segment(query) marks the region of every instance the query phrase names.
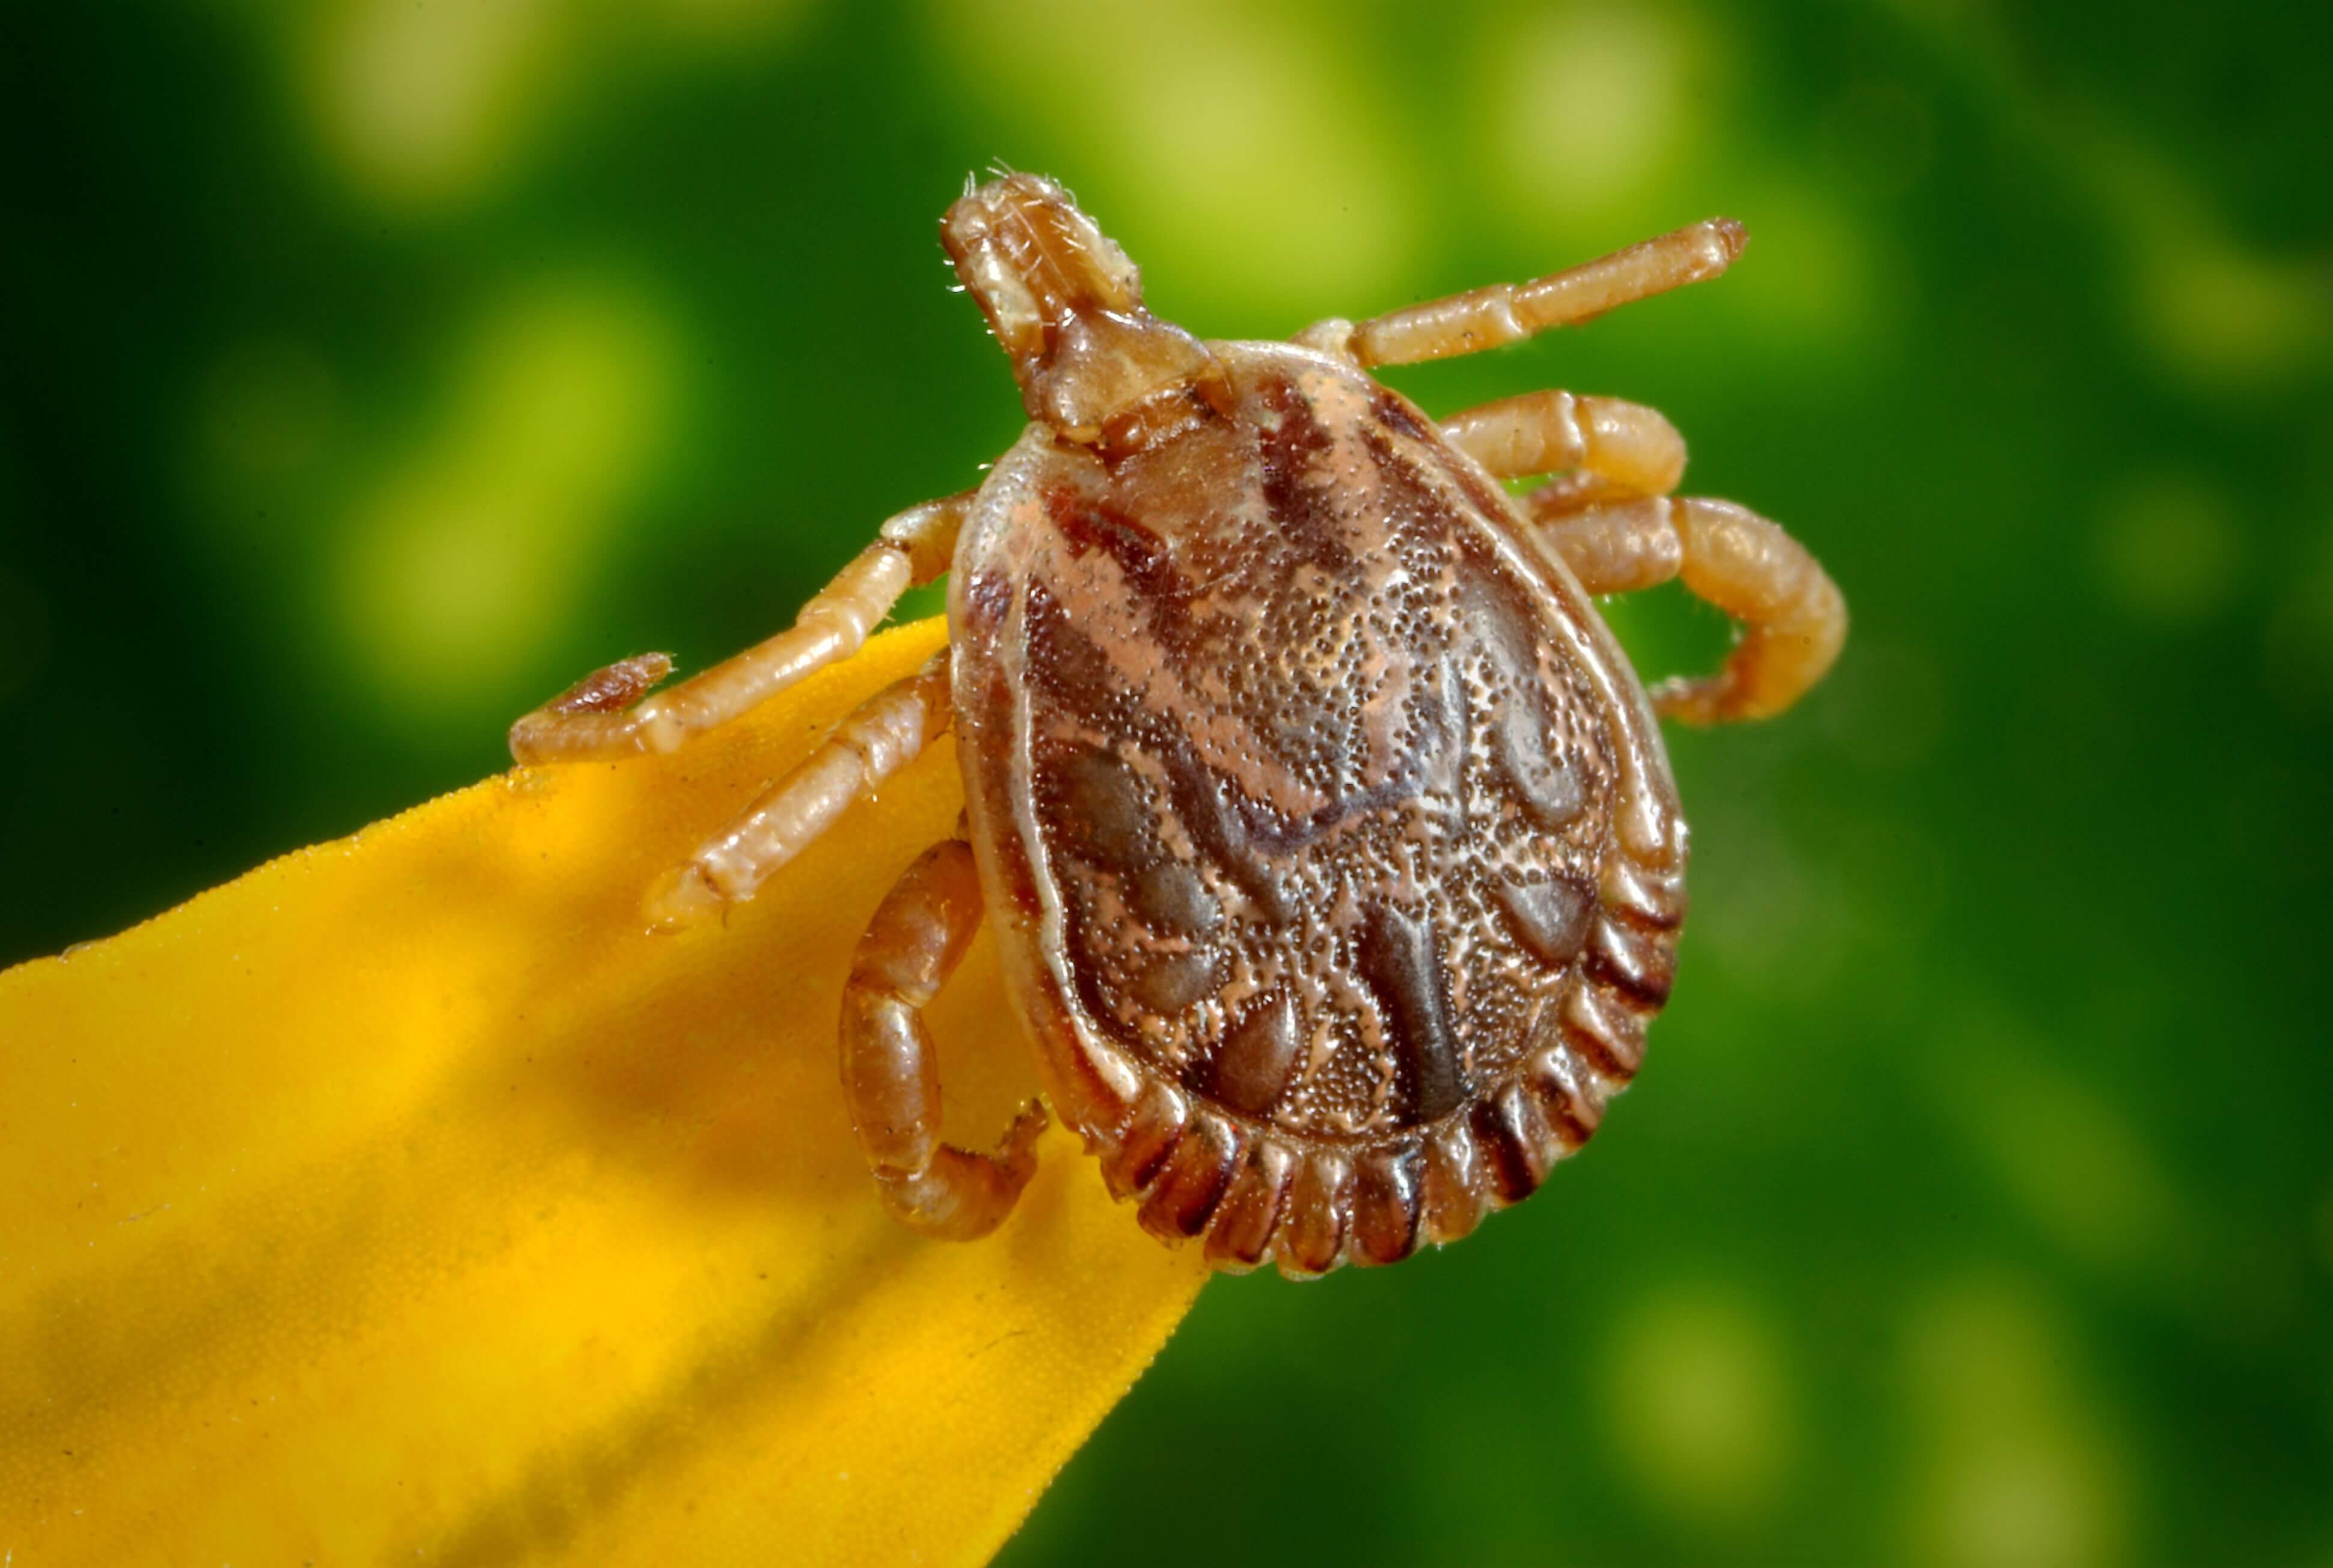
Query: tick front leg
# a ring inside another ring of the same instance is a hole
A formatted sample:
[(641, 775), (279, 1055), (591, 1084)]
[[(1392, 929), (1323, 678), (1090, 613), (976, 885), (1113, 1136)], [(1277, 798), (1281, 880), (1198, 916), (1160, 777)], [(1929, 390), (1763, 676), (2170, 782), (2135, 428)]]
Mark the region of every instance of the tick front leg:
[(884, 523), (877, 538), (801, 611), (792, 627), (658, 695), (640, 699), (672, 667), (666, 654), (640, 655), (605, 668), (516, 722), (508, 737), (513, 756), (522, 764), (593, 760), (671, 751), (697, 733), (726, 723), (817, 669), (855, 651), (907, 588), (933, 582), (946, 570), (974, 491), (910, 507)]
[(1298, 337), (1301, 343), (1349, 352), (1364, 368), (1432, 361), (1503, 346), (1554, 328), (1580, 322), (1620, 305), (1721, 274), (1740, 255), (1747, 240), (1746, 231), (1733, 219), (1714, 218), (1677, 230), (1580, 265), (1522, 284), (1498, 284), (1395, 311), (1354, 326), (1343, 322), (1320, 322)]
[(966, 842), (954, 839), (936, 845), (911, 866), (883, 900), (860, 942), (844, 993), (840, 1026), (841, 1082), (852, 1124), (885, 1205), (902, 1223), (943, 1239), (971, 1240), (991, 1232), (1005, 1217), (1035, 1169), (1034, 1142), (1047, 1122), (1044, 1110), (1033, 1101), (1022, 1111), (994, 1153), (974, 1152), (941, 1142), (941, 1088), (924, 1012), (953, 973), (980, 924), (984, 905), (972, 851)]
[(872, 794), (948, 728), (952, 719), (949, 652), (943, 649), (918, 671), (874, 695), (840, 722), (814, 753), (769, 787), (732, 825), (700, 847), (688, 861), (667, 875), (648, 896), (648, 913), (657, 929), (679, 928), (748, 899), (768, 877), (806, 848), (852, 803)]
[(1544, 538), (1589, 592), (1604, 593), (1647, 588), (1681, 575), (1688, 589), (1740, 621), (1743, 633), (1720, 672), (1709, 678), (1669, 679), (1649, 693), (1658, 712), (1695, 724), (1769, 717), (1789, 707), (1826, 674), (1843, 644), (1848, 621), (1842, 595), (1817, 561), (1780, 526), (1733, 503), (1700, 498), (1657, 497), (1569, 509), (1539, 505), (1537, 491), (1531, 499)]

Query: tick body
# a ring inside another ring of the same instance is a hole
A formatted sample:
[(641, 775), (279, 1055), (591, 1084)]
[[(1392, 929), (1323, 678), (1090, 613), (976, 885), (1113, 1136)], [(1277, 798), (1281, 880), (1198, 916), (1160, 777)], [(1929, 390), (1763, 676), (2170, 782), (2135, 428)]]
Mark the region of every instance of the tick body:
[[(877, 698), (650, 895), (652, 917), (676, 926), (741, 900), (838, 814), (953, 726), (966, 792), (964, 836), (929, 850), (878, 909), (845, 988), (840, 1034), (844, 1096), (879, 1193), (901, 1220), (941, 1237), (977, 1237), (1003, 1220), (1030, 1174), (1045, 1111), (1032, 1104), (993, 1151), (942, 1142), (934, 1056), (921, 1017), (984, 917), (994, 926), (1049, 1101), (1155, 1235), (1198, 1241), (1216, 1266), (1310, 1275), (1462, 1237), (1587, 1140), (1641, 1062), (1645, 1024), (1667, 999), (1685, 906), (1685, 832), (1655, 713), (1703, 722), (1779, 712), (1823, 674), (1845, 635), (1844, 605), (1821, 569), (1776, 526), (1731, 504), (1674, 498), (1684, 444), (1657, 413), (1618, 400), (1534, 393), (1435, 421), (1368, 374), (1370, 367), (1489, 348), (1723, 269), (1741, 247), (1737, 226), (1706, 223), (1524, 287), (1487, 289), (1359, 324), (1325, 321), (1291, 343), (1203, 342), (1143, 310), (1134, 266), (1051, 181), (1012, 174), (966, 195), (943, 222), (943, 242), (1013, 362), (1033, 422), (977, 490), (900, 513), (786, 634), (644, 701), (668, 665), (652, 655), (603, 669), (514, 728), (514, 752), (527, 763), (669, 749), (855, 647), (907, 585), (949, 572), (950, 649)], [(1744, 633), (1718, 675), (1644, 691), (1589, 597), (1677, 577), (1740, 620)], [(1554, 476), (1520, 498), (1498, 479)]]

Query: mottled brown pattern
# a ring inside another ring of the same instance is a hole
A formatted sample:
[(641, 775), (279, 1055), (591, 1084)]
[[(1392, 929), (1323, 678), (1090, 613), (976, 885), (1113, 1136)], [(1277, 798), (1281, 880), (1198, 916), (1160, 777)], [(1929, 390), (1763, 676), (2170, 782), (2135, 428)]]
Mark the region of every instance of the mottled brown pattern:
[[(1210, 1152), (1145, 1215), (1180, 1232), (1230, 1201), (1246, 1231), (1257, 1229), (1253, 1139), (1349, 1151), (1348, 1243), (1386, 1261), (1415, 1246), (1426, 1171), (1418, 1133), (1445, 1121), (1471, 1128), (1498, 1197), (1519, 1198), (1635, 1069), (1643, 1015), (1658, 1006), (1681, 900), (1681, 842), (1658, 741), (1625, 667), (1594, 668), (1607, 635), (1568, 576), (1524, 543), (1503, 495), (1404, 400), (1329, 358), (1278, 344), (1211, 344), (1237, 398), (1233, 411), (1114, 463), (1033, 428), (989, 481), (958, 549), (957, 724), (994, 889), (1034, 888), (1042, 909), (1018, 925), (1022, 998), (1075, 1044), (1084, 1077), (1112, 1084), (1080, 1127), (1102, 1144), (1143, 1123), (1125, 1180), (1157, 1192), (1168, 1158), (1157, 1118), (1128, 1111), (1143, 1082), (1171, 1087)], [(1592, 1110), (1540, 1111), (1526, 1065), (1551, 1053)], [(1629, 888), (1665, 876), (1649, 924), (1608, 912), (1599, 893), (1618, 863)], [(1618, 842), (1624, 811), (1656, 824), (1646, 853), (1630, 857)]]

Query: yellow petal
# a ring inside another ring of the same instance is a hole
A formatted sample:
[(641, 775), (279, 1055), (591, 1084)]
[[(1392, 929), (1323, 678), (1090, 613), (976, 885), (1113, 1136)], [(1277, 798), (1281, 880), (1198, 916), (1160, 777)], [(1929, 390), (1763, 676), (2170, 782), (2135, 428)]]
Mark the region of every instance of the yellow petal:
[[(1038, 1178), (1003, 1231), (974, 1245), (931, 1243), (900, 1229), (877, 1207), (840, 1106), (833, 1053), (840, 982), (855, 937), (898, 871), (955, 822), (960, 786), (945, 745), (843, 822), (724, 928), (649, 938), (637, 909), (642, 890), (859, 699), (926, 659), (944, 633), (931, 621), (893, 633), (740, 725), (670, 757), (510, 774), (267, 866), (120, 938), (0, 974), (0, 1555), (16, 1563), (979, 1563), (994, 1552), (1062, 1462), (1156, 1352), (1203, 1281), (1200, 1260), (1158, 1247), (1111, 1203), (1070, 1135), (1047, 1133)], [(952, 1138), (987, 1140), (1035, 1081), (985, 938), (936, 1008)]]

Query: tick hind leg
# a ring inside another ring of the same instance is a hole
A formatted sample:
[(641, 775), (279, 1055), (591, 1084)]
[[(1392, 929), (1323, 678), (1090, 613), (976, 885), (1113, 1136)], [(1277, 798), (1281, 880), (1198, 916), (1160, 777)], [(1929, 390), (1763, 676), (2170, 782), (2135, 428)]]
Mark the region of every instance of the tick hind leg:
[(1664, 682), (1650, 694), (1658, 711), (1692, 723), (1767, 717), (1790, 707), (1827, 672), (1842, 645), (1847, 625), (1843, 597), (1811, 555), (1778, 525), (1731, 502), (1668, 495), (1681, 478), (1686, 456), (1683, 439), (1665, 418), (1651, 409), (1615, 399), (1550, 391), (1503, 399), (1457, 414), (1442, 426), (1447, 437), (1499, 478), (1558, 474), (1523, 500), (1542, 537), (1592, 594), (1635, 591), (1682, 576), (1688, 589), (1741, 621), (1744, 633), (1717, 676)]
[(885, 522), (875, 540), (802, 610), (792, 628), (659, 694), (643, 697), (671, 670), (671, 659), (661, 652), (637, 656), (597, 671), (514, 725), (508, 739), (514, 760), (524, 764), (607, 759), (673, 750), (692, 736), (726, 723), (819, 669), (855, 651), (907, 588), (931, 582), (946, 571), (974, 491), (912, 506)]
[(971, 848), (959, 839), (935, 845), (904, 873), (878, 908), (859, 944), (844, 993), (840, 1032), (842, 1088), (854, 1129), (885, 1205), (902, 1223), (943, 1239), (970, 1240), (992, 1232), (1009, 1212), (1035, 1169), (1034, 1145), (1047, 1121), (1043, 1108), (1032, 1101), (1023, 1109), (994, 1153), (974, 1152), (940, 1141), (941, 1092), (932, 1043), (922, 1015), (958, 964), (982, 920), (983, 899)]
[(1742, 633), (1719, 673), (1705, 678), (1674, 678), (1650, 688), (1656, 711), (1695, 724), (1771, 717), (1791, 706), (1826, 674), (1843, 645), (1848, 620), (1842, 595), (1814, 557), (1779, 525), (1733, 503), (1702, 497), (1661, 497), (1533, 508), (1543, 538), (1590, 593), (1631, 591), (1681, 577), (1688, 589), (1740, 622)]
[(768, 877), (801, 852), (854, 803), (871, 794), (949, 727), (952, 720), (949, 650), (944, 649), (915, 673), (878, 692), (840, 722), (810, 756), (767, 788), (730, 826), (700, 846), (688, 861), (667, 874), (650, 894), (647, 907), (654, 926), (664, 930), (687, 925), (751, 897)]

